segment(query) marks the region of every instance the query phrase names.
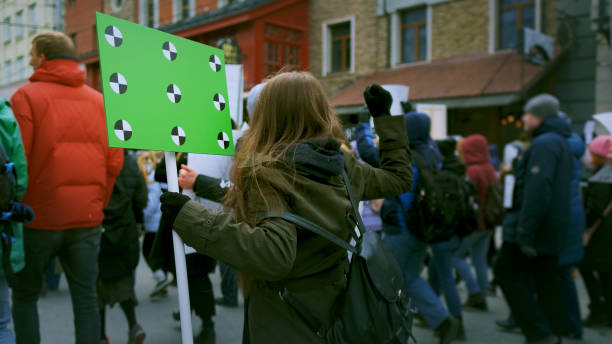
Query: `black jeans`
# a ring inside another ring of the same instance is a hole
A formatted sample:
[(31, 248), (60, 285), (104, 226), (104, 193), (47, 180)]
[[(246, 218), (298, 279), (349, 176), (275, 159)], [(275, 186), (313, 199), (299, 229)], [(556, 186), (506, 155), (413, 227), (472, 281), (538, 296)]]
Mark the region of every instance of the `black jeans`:
[(557, 266), (558, 259), (557, 255), (540, 255), (534, 258), (529, 258), (521, 252), (519, 246), (508, 243), (504, 243), (499, 254), (494, 270), (496, 280), (499, 284), (511, 310), (528, 341), (535, 341), (554, 335), (561, 335), (562, 305), (561, 282), (559, 270)]
[(612, 320), (612, 272), (607, 268), (602, 271), (589, 262), (585, 261), (579, 265), (580, 272), (585, 284), (589, 297), (590, 302), (589, 307), (591, 314), (598, 316), (602, 316), (607, 317), (609, 324)]
[(238, 283), (236, 273), (233, 269), (226, 265), (220, 262), (219, 266), (221, 275), (221, 289), (223, 298), (227, 303), (232, 304), (238, 304)]
[(71, 294), (74, 316), (75, 335), (77, 344), (89, 344), (99, 342), (100, 324), (96, 286), (98, 275), (98, 256), (101, 233), (101, 226), (90, 228), (84, 228), (64, 230), (40, 230), (24, 228), (24, 246), (26, 261), (25, 268), (16, 274), (16, 282), (12, 292), (14, 327), (17, 344), (36, 344), (40, 343), (39, 321), (37, 303), (42, 287), (43, 273), (51, 257), (58, 256), (65, 272)]

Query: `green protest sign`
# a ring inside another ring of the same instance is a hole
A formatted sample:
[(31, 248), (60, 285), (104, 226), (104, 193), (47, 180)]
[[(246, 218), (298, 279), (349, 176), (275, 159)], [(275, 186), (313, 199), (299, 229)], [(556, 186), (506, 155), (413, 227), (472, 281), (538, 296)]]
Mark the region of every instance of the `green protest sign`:
[(109, 146), (115, 147), (222, 155), (234, 155), (234, 150), (226, 81), (226, 75), (223, 51), (209, 46), (100, 13), (96, 13), (96, 22), (102, 84)]

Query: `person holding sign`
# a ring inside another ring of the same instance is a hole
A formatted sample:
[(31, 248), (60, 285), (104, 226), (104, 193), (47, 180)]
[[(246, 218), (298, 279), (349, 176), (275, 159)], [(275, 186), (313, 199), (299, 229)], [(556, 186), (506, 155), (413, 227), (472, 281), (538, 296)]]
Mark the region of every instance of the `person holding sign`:
[(30, 83), (20, 88), (11, 99), (14, 113), (20, 127), (28, 165), (28, 189), (22, 201), (34, 209), (35, 218), (24, 230), (25, 268), (17, 273), (12, 296), (15, 335), (18, 343), (40, 343), (39, 321), (36, 303), (41, 292), (43, 272), (51, 257), (58, 256), (66, 274), (73, 303), (76, 344), (95, 343), (100, 339), (100, 321), (96, 289), (98, 274), (98, 254), (102, 231), (103, 209), (110, 199), (114, 184), (123, 166), (123, 150), (108, 147), (102, 94), (84, 84), (85, 72), (78, 67), (73, 41), (63, 33), (50, 32), (35, 36), (32, 42), (30, 65), (34, 68)]
[(161, 195), (162, 230), (174, 229), (186, 244), (231, 266), (242, 273), (243, 291), (246, 299), (244, 341), (252, 343), (319, 343), (323, 342), (279, 295), (279, 291), (286, 289), (327, 327), (334, 320), (333, 305), (346, 286), (345, 270), (348, 252), (327, 240), (278, 217), (259, 219), (264, 212), (285, 211), (302, 216), (348, 242), (352, 228), (347, 225), (347, 216), (353, 211), (342, 176), (345, 171), (351, 181), (350, 186), (358, 201), (388, 197), (407, 191), (411, 185), (410, 151), (407, 143), (403, 117), (389, 117), (391, 96), (377, 84), (367, 88), (364, 95), (381, 139), (381, 169), (359, 163), (354, 156), (339, 150), (344, 137), (340, 124), (319, 82), (308, 72), (290, 72), (280, 74), (269, 80), (263, 89), (250, 120), (251, 128), (245, 135), (233, 163), (230, 180), (233, 184), (225, 198), (225, 205), (234, 212), (212, 212), (202, 205), (181, 194), (172, 192)]

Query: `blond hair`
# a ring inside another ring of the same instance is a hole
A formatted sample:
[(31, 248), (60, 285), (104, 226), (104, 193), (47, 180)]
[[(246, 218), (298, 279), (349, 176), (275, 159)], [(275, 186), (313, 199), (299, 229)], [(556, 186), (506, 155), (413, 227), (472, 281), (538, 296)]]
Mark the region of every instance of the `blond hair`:
[[(250, 128), (242, 139), (241, 145), (236, 154), (230, 176), (233, 185), (226, 195), (225, 205), (235, 211), (236, 219), (255, 225), (256, 219), (251, 208), (255, 201), (263, 201), (269, 210), (279, 205), (283, 196), (277, 191), (290, 188), (283, 180), (278, 178), (279, 168), (283, 158), (292, 145), (317, 137), (331, 137), (343, 142), (344, 134), (337, 116), (329, 104), (326, 94), (318, 80), (307, 72), (287, 72), (279, 74), (268, 80), (257, 101), (250, 122)], [(294, 168), (291, 166), (283, 166), (283, 168)]]
[(63, 33), (54, 31), (39, 34), (33, 38), (32, 43), (38, 54), (44, 54), (47, 59), (56, 57), (69, 58), (76, 58), (76, 50), (72, 39)]

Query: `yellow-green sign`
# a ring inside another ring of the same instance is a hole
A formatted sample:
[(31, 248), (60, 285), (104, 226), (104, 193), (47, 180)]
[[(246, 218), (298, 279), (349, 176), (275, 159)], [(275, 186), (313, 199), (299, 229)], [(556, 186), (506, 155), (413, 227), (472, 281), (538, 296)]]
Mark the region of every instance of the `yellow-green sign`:
[(224, 56), (222, 50), (97, 12), (96, 17), (102, 88), (104, 99), (109, 146), (125, 148), (187, 152), (220, 155), (233, 155), (234, 151), (227, 91)]

